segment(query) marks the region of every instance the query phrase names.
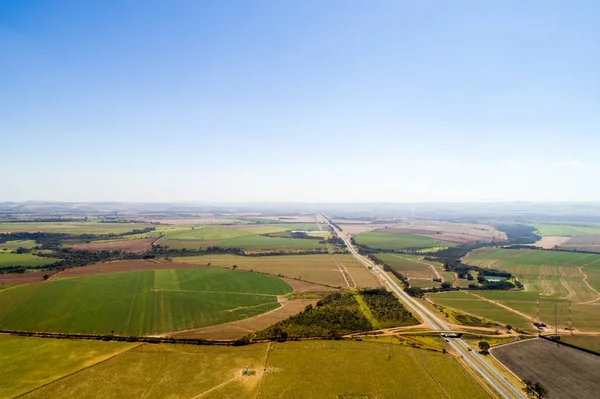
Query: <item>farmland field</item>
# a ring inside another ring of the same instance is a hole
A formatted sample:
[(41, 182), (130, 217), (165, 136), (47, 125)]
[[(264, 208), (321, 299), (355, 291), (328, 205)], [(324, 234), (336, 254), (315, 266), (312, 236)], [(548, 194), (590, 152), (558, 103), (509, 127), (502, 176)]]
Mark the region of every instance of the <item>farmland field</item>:
[(470, 265), (493, 268), (507, 271), (517, 276), (524, 285), (526, 291), (533, 291), (545, 296), (570, 299), (574, 301), (590, 301), (598, 298), (599, 294), (589, 287), (584, 280), (585, 275), (590, 269), (594, 276), (589, 282), (597, 291), (600, 286), (600, 281), (596, 281), (595, 272), (600, 264), (600, 255), (538, 250), (515, 250), (492, 248), (484, 248), (472, 252), (464, 258), (463, 262)]
[(135, 335), (158, 334), (213, 325), (251, 317), (279, 307), (277, 296), (291, 292), (291, 287), (281, 279), (256, 273), (214, 269), (196, 269), (170, 270), (161, 270), (118, 273), (76, 278), (56, 278), (47, 282), (20, 286), (0, 291), (0, 328), (14, 330), (55, 332), (68, 332)]
[(473, 380), (452, 356), (402, 346), (394, 345), (390, 354), (389, 338), (380, 342), (313, 341), (295, 342), (274, 345), (269, 357), (267, 372), (264, 377), (260, 398), (370, 398), (489, 398), (487, 394), (478, 383)]
[(554, 399), (565, 399), (570, 398), (593, 399), (597, 398), (600, 391), (600, 381), (598, 377), (598, 370), (600, 366), (600, 357), (541, 339), (535, 339), (493, 348), (491, 353), (520, 378), (538, 382), (548, 390), (548, 397)]
[(155, 226), (149, 224), (133, 223), (111, 223), (89, 222), (13, 222), (9, 223), (0, 223), (0, 233), (19, 232), (47, 232), (71, 234), (119, 234)]
[(29, 391), (92, 364), (97, 363), (122, 351), (132, 348), (135, 344), (95, 341), (74, 341), (34, 338), (29, 338), (0, 335), (0, 369), (2, 377), (0, 381), (0, 399), (7, 399)]
[(579, 347), (593, 351), (600, 354), (600, 335), (562, 335), (561, 338), (561, 342), (565, 342)]
[(152, 250), (152, 244), (154, 240), (153, 238), (147, 238), (141, 239), (130, 239), (107, 241), (98, 241), (87, 243), (71, 245), (67, 247), (76, 251), (88, 251), (92, 252), (109, 251), (120, 251), (132, 253), (139, 253), (137, 254), (148, 252)]
[(491, 248), (485, 248), (471, 252), (463, 261), (467, 264), (504, 270), (515, 274), (524, 285), (525, 290), (520, 292), (513, 291), (509, 292), (478, 291), (479, 295), (500, 303), (534, 318), (537, 313), (536, 302), (539, 294), (541, 321), (554, 326), (555, 312), (556, 308), (559, 327), (565, 327), (568, 323), (569, 301), (571, 305), (572, 320), (574, 328), (586, 331), (596, 331), (600, 329), (600, 319), (596, 316), (600, 310), (600, 255), (553, 251), (531, 250), (514, 250)]
[(179, 227), (171, 230), (164, 230), (164, 237), (159, 240), (158, 244), (176, 248), (204, 248), (210, 246), (216, 246), (234, 248), (242, 248), (250, 250), (283, 249), (312, 249), (319, 248), (324, 249), (325, 245), (319, 243), (318, 239), (299, 239), (280, 237), (269, 237), (262, 234), (274, 234), (292, 230), (316, 230), (316, 224), (301, 223), (279, 224), (237, 225), (233, 226), (202, 226), (194, 228), (183, 228)]
[(277, 249), (281, 250), (290, 249), (326, 249), (325, 245), (320, 243), (318, 239), (297, 239), (293, 238), (271, 237), (256, 235), (236, 238), (222, 241), (217, 244), (220, 246), (226, 248), (241, 248), (251, 250), (256, 250)]
[(570, 239), (566, 242), (559, 244), (558, 247), (562, 249), (593, 252), (600, 252), (600, 234), (591, 234), (589, 235), (577, 236)]
[(39, 245), (33, 240), (16, 240), (12, 241), (8, 241), (3, 243), (0, 243), (0, 249), (14, 250), (20, 247), (23, 248), (30, 249), (34, 248)]
[(19, 254), (7, 252), (0, 252), (0, 269), (7, 267), (14, 266), (39, 266), (48, 265), (56, 262), (60, 259), (53, 258), (41, 257), (31, 254)]
[[(48, 398), (75, 399), (86, 397), (101, 397), (106, 399), (169, 398), (239, 398), (243, 399), (312, 398), (448, 398), (486, 399), (491, 397), (452, 356), (394, 344), (391, 351), (387, 340), (363, 342), (341, 341), (316, 341), (258, 344), (245, 347), (228, 347), (152, 344), (133, 345), (121, 343), (83, 342), (9, 337), (9, 352), (0, 351), (0, 370), (9, 367), (12, 378), (3, 381), (10, 391), (0, 390), (0, 399), (9, 398), (15, 394), (29, 392), (23, 397), (27, 399)], [(65, 373), (57, 374), (55, 369), (48, 367), (43, 377), (28, 374), (34, 364), (49, 364), (55, 358), (69, 366)], [(107, 360), (97, 364), (87, 353), (88, 348), (77, 349), (78, 345), (93, 347), (95, 356), (104, 355)], [(21, 346), (36, 349), (19, 353), (18, 363), (10, 355)], [(73, 359), (58, 355), (72, 350), (79, 358)], [(241, 373), (247, 367), (256, 374), (245, 376)], [(42, 348), (35, 348), (26, 340), (36, 340)], [(83, 365), (82, 359), (93, 361)]]
[[(411, 278), (421, 278), (432, 279), (438, 277), (433, 268), (429, 266), (430, 262), (426, 262), (420, 257), (412, 255), (382, 253), (375, 256), (397, 271), (403, 274), (410, 279)], [(441, 273), (441, 267), (438, 263), (439, 269), (435, 270)]]
[[(252, 257), (231, 255), (213, 255), (173, 258), (174, 262), (189, 263), (201, 265), (207, 265), (230, 268), (234, 265), (243, 270), (250, 270), (293, 278), (300, 278), (304, 280), (336, 287), (346, 286), (344, 278), (332, 255), (327, 254), (299, 255)], [(373, 287), (380, 285), (370, 272), (350, 255), (346, 254), (334, 255), (346, 267), (358, 286)]]
[(544, 236), (575, 236), (591, 234), (600, 234), (600, 227), (575, 226), (573, 225), (545, 224), (543, 223), (536, 223), (532, 225), (537, 229), (537, 234)]
[(526, 331), (534, 331), (535, 329), (531, 321), (496, 304), (479, 299), (464, 292), (442, 292), (444, 293), (429, 294), (428, 297), (434, 302), (443, 306), (455, 309), (462, 312), (482, 317), (498, 323), (502, 325), (510, 324), (515, 328)]
[(455, 246), (457, 244), (424, 237), (399, 233), (388, 233), (375, 231), (358, 234), (355, 238), (356, 242), (359, 244), (365, 245), (372, 248), (389, 250), (411, 248), (424, 248), (447, 247)]

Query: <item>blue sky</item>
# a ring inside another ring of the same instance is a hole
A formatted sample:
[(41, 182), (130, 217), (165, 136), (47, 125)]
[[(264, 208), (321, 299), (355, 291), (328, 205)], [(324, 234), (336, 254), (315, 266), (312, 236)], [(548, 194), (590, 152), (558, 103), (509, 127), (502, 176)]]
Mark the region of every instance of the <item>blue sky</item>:
[(327, 202), (482, 201), (600, 201), (600, 54), (600, 3), (593, 1), (277, 1), (52, 1), (0, 0), (0, 162), (4, 183), (0, 187), (0, 200), (127, 201), (294, 201)]

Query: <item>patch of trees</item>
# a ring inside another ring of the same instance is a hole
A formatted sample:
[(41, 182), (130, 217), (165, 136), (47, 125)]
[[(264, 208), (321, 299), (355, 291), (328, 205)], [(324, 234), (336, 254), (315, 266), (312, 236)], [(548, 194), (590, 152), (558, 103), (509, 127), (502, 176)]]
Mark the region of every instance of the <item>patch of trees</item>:
[(331, 236), (331, 237), (322, 241), (325, 243), (338, 246), (342, 246), (345, 247), (345, 244), (343, 240), (337, 236)]
[(533, 382), (529, 380), (523, 380), (526, 386), (524, 389), (529, 399), (544, 399), (548, 397), (548, 393), (546, 389), (542, 385), (537, 382)]
[(539, 235), (535, 234), (536, 229), (532, 226), (523, 224), (502, 224), (494, 226), (497, 230), (504, 232), (507, 236), (508, 242), (510, 244), (529, 244), (534, 243), (540, 240), (541, 238)]
[(173, 248), (165, 246), (159, 245), (154, 245), (153, 249), (152, 254), (156, 256), (162, 256), (171, 257), (180, 256), (178, 257), (187, 256), (194, 256), (214, 254), (223, 254), (244, 255), (244, 251), (239, 248), (227, 248), (216, 246), (210, 246), (206, 248), (199, 249), (181, 248)]
[(282, 340), (291, 337), (305, 338), (310, 337), (320, 337), (335, 338), (352, 332), (365, 331), (372, 329), (371, 324), (362, 313), (358, 304), (351, 293), (334, 292), (317, 302), (316, 307), (308, 307), (302, 312), (276, 324), (258, 333), (255, 339), (273, 339)]
[(412, 325), (419, 323), (412, 313), (405, 308), (392, 293), (382, 288), (364, 289), (359, 292), (375, 318), (380, 323), (383, 328)]
[(128, 232), (117, 234), (82, 234), (76, 235), (63, 233), (45, 232), (26, 232), (0, 233), (0, 243), (16, 240), (34, 240), (37, 244), (41, 244), (43, 249), (48, 249), (53, 250), (58, 248), (61, 244), (83, 242), (95, 240), (103, 240), (116, 239), (120, 237), (125, 237), (131, 235), (144, 234), (155, 230), (155, 226), (142, 229), (135, 229)]

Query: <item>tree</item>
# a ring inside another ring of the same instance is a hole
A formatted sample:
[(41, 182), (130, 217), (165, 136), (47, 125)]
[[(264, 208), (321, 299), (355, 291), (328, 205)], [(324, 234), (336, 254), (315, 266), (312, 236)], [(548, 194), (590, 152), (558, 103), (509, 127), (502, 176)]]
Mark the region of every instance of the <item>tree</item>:
[(478, 275), (477, 280), (480, 283), (482, 283), (486, 281), (485, 277), (484, 277), (480, 275)]
[(474, 280), (473, 276), (469, 273), (467, 275), (467, 280), (472, 281), (470, 280)]
[(441, 288), (444, 289), (449, 289), (453, 286), (448, 282), (445, 282), (441, 284)]
[(490, 345), (488, 342), (484, 341), (480, 341), (478, 345), (480, 350), (482, 354), (487, 354), (489, 353)]
[(537, 382), (535, 383), (529, 380), (522, 381), (527, 385), (524, 389), (529, 399), (544, 399), (548, 397), (548, 393), (546, 389)]
[(506, 325), (506, 329), (508, 333), (509, 332), (514, 328), (510, 325)]
[(239, 267), (237, 265), (233, 265), (232, 268), (232, 270), (235, 270)]

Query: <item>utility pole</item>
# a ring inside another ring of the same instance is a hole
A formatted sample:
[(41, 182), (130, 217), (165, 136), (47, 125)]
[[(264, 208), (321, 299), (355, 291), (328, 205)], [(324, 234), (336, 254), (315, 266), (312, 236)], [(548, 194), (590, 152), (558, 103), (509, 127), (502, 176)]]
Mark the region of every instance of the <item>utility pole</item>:
[(569, 326), (570, 334), (573, 335), (572, 319), (571, 306), (571, 301), (569, 301), (569, 308), (568, 306), (569, 314)]
[(557, 309), (557, 305), (555, 302), (555, 335), (558, 336), (557, 329), (558, 331), (558, 326)]

